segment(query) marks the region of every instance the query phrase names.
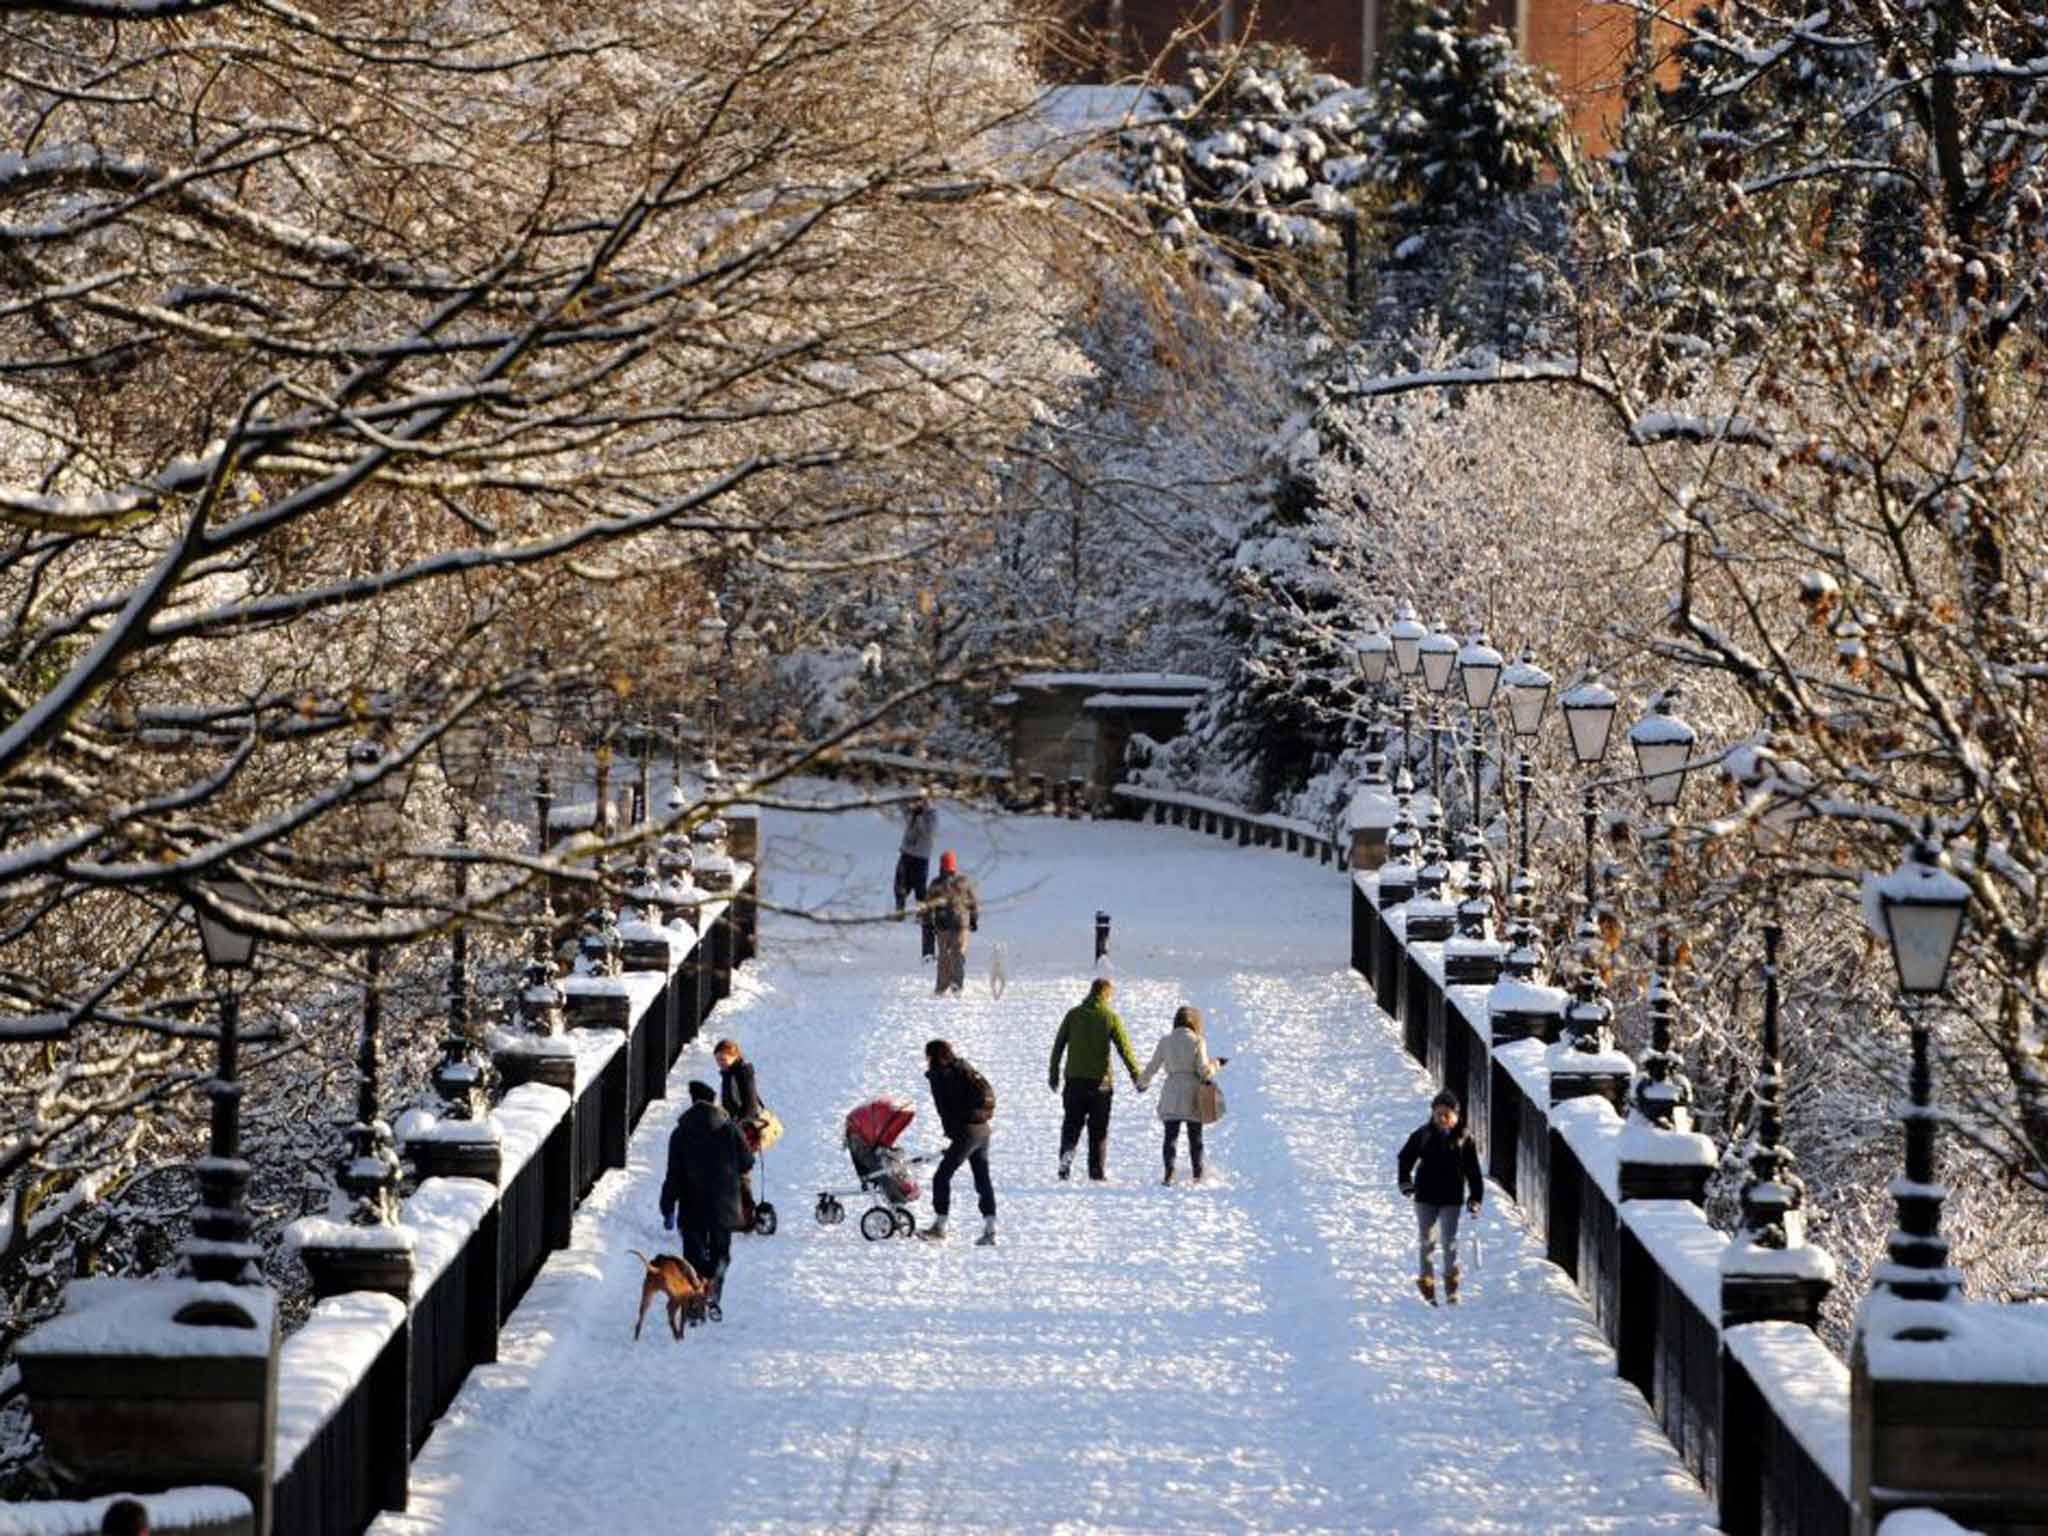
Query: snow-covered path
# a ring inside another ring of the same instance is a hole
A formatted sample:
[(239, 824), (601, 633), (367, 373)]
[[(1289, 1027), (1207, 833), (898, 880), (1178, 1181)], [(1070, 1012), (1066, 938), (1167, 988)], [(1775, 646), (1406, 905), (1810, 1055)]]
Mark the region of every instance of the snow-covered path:
[[(762, 955), (710, 1031), (739, 1037), (788, 1131), (765, 1170), (781, 1233), (737, 1238), (723, 1325), (631, 1340), (640, 1269), (625, 1248), (674, 1249), (655, 1212), (666, 1139), (689, 1076), (715, 1077), (704, 1041), (679, 1060), (670, 1100), (642, 1122), (627, 1169), (604, 1179), (503, 1334), (500, 1363), (476, 1372), (415, 1463), (412, 1511), (380, 1520), (375, 1532), (559, 1536), (578, 1530), (821, 1531), (1697, 1532), (1711, 1529), (1712, 1509), (1626, 1385), (1583, 1305), (1504, 1208), (1488, 1204), (1474, 1295), (1456, 1311), (1425, 1308), (1410, 1283), (1412, 1216), (1393, 1188), (1392, 1153), (1425, 1112), (1428, 1085), (1348, 967), (1344, 877), (1303, 860), (1142, 825), (972, 818), (947, 806), (940, 833), (977, 881), (985, 907), (964, 999), (933, 998), (911, 926), (764, 920)], [(1119, 1007), (1143, 1062), (1180, 1001), (1203, 1007), (1229, 1099), (1204, 1185), (1161, 1187), (1154, 1102), (1119, 1086), (1107, 1185), (1055, 1181), (1058, 1099), (1045, 1088), (1046, 1056), (1060, 1013), (1085, 991), (1096, 908), (1112, 912)], [(809, 1214), (816, 1190), (850, 1186), (839, 1122), (856, 1101), (894, 1091), (920, 1108), (905, 1146), (937, 1146), (921, 1074), (923, 1041), (946, 1036), (998, 1089), (994, 1160), (1002, 1245), (974, 1248), (974, 1191), (962, 1170), (950, 1243), (863, 1242), (854, 1222), (821, 1228)], [(878, 813), (767, 817), (768, 899), (872, 914), (886, 899), (896, 832)], [(1006, 943), (1010, 986), (998, 1003), (985, 984), (989, 945)]]

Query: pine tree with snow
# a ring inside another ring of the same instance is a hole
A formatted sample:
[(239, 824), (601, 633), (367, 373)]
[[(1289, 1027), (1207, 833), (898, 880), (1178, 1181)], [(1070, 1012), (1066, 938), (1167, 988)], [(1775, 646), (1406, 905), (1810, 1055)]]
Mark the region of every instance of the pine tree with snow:
[(1396, 215), (1412, 229), (1468, 220), (1533, 187), (1547, 167), (1559, 166), (1568, 150), (1565, 110), (1540, 71), (1520, 58), (1511, 38), (1500, 28), (1476, 29), (1473, 0), (1401, 0), (1377, 81), (1386, 121), (1380, 175), (1397, 200)]
[(1125, 177), (1149, 210), (1161, 239), (1195, 256), (1233, 303), (1242, 303), (1266, 291), (1342, 280), (1344, 232), (1369, 194), (1378, 123), (1370, 90), (1318, 71), (1298, 48), (1263, 44), (1193, 54), (1185, 83), (1158, 89), (1152, 121), (1125, 134), (1120, 154)]

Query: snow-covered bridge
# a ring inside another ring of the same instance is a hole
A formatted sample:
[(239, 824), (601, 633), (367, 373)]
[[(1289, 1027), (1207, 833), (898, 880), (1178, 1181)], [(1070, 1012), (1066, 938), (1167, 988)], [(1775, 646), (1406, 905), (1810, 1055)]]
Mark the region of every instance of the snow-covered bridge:
[[(965, 998), (935, 998), (910, 927), (764, 918), (761, 953), (708, 1031), (741, 1039), (789, 1133), (767, 1159), (766, 1192), (783, 1214), (779, 1235), (738, 1239), (722, 1325), (632, 1342), (640, 1269), (626, 1248), (672, 1248), (655, 1209), (671, 1113), (653, 1112), (577, 1214), (572, 1245), (550, 1261), (414, 1462), (409, 1512), (380, 1519), (376, 1532), (546, 1532), (623, 1527), (768, 1532), (815, 1530), (1695, 1531), (1712, 1528), (1713, 1509), (1616, 1365), (1584, 1302), (1498, 1198), (1478, 1223), (1481, 1253), (1466, 1305), (1431, 1311), (1411, 1287), (1412, 1218), (1391, 1174), (1398, 1140), (1423, 1118), (1429, 1085), (1347, 961), (1345, 878), (1309, 861), (1249, 853), (1176, 829), (1041, 819), (975, 819), (948, 807), (941, 836), (978, 880), (984, 906)], [(1095, 909), (1112, 912), (1119, 1007), (1142, 1057), (1183, 1000), (1203, 1007), (1230, 1097), (1204, 1185), (1163, 1187), (1151, 1100), (1119, 1091), (1107, 1185), (1056, 1181), (1057, 1097), (1045, 1088), (1048, 1046), (1060, 1015), (1085, 989)], [(1001, 1246), (863, 1241), (854, 1225), (817, 1226), (809, 1214), (817, 1190), (849, 1185), (839, 1122), (856, 1101), (894, 1091), (926, 1111), (905, 1142), (936, 1146), (921, 1075), (923, 1042), (947, 1036), (994, 1081)], [(766, 899), (782, 906), (871, 915), (886, 898), (896, 830), (878, 813), (766, 817)], [(1006, 945), (1009, 987), (997, 1001), (983, 979), (993, 943)], [(713, 1075), (702, 1041), (677, 1062), (678, 1078)]]

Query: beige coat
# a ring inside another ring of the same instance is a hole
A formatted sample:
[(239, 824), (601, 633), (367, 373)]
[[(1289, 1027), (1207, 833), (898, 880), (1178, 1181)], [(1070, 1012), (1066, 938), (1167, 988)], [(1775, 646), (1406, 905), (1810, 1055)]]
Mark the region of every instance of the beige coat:
[(1157, 1112), (1160, 1120), (1195, 1120), (1195, 1086), (1215, 1077), (1220, 1066), (1208, 1054), (1203, 1036), (1194, 1030), (1174, 1027), (1161, 1037), (1149, 1063), (1136, 1081), (1140, 1088), (1148, 1087), (1162, 1070), (1166, 1076), (1157, 1101)]

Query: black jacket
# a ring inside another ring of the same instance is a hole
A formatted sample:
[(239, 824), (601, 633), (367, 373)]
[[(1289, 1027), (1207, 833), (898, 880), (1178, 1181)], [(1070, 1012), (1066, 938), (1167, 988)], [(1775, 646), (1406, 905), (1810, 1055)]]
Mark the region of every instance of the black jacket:
[(679, 1210), (681, 1226), (709, 1226), (733, 1231), (741, 1228), (741, 1176), (753, 1166), (754, 1158), (737, 1123), (715, 1104), (693, 1103), (680, 1118), (669, 1142), (667, 1172), (659, 1200), (664, 1221), (672, 1210)]
[(969, 1064), (956, 1057), (951, 1063), (930, 1068), (926, 1074), (941, 1127), (949, 1139), (956, 1137), (969, 1126), (989, 1123), (993, 1117), (993, 1095), (984, 1077)]
[(1436, 1205), (1450, 1205), (1482, 1199), (1483, 1179), (1475, 1145), (1461, 1123), (1448, 1132), (1440, 1131), (1432, 1121), (1423, 1123), (1406, 1141), (1397, 1159), (1397, 1172), (1400, 1183), (1413, 1181), (1415, 1201)]
[(932, 927), (939, 932), (955, 932), (978, 929), (978, 903), (971, 882), (956, 872), (942, 875), (928, 887), (925, 905)]
[(727, 1114), (742, 1122), (757, 1118), (761, 1112), (761, 1104), (756, 1085), (755, 1070), (751, 1062), (742, 1057), (735, 1059), (730, 1068), (721, 1069), (720, 1103)]

